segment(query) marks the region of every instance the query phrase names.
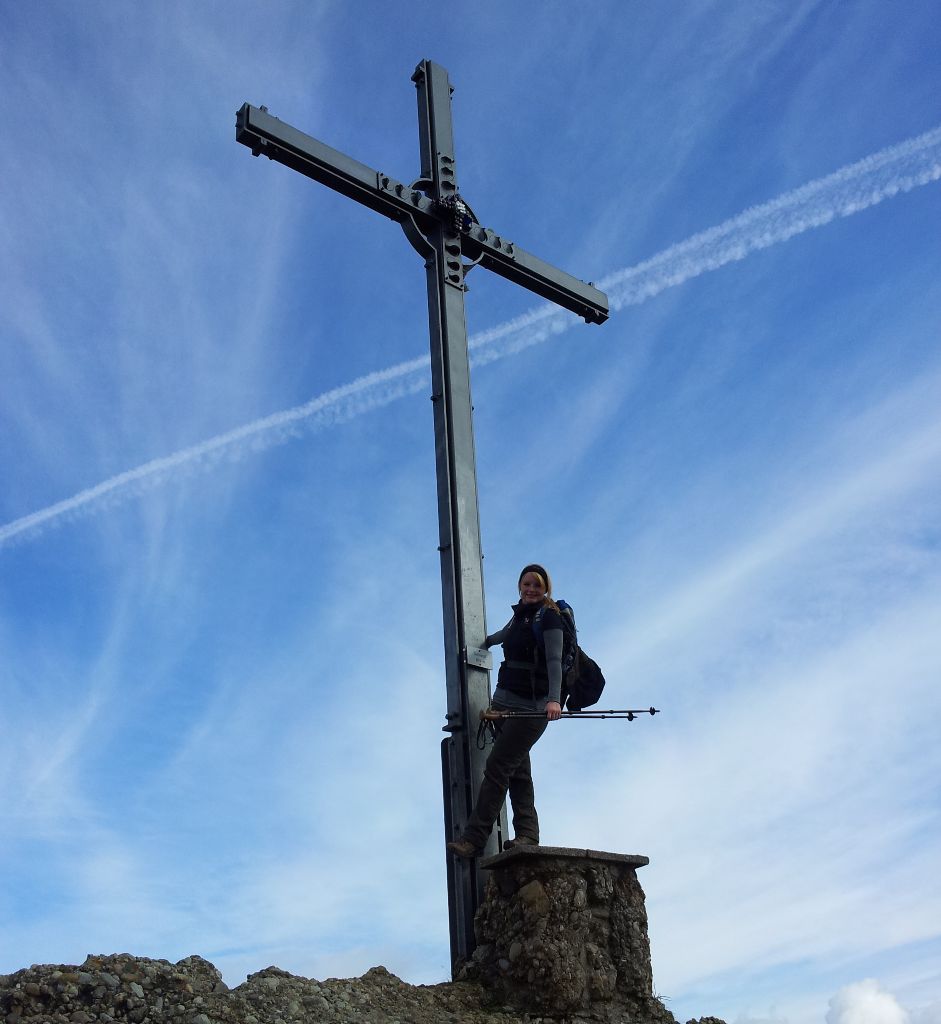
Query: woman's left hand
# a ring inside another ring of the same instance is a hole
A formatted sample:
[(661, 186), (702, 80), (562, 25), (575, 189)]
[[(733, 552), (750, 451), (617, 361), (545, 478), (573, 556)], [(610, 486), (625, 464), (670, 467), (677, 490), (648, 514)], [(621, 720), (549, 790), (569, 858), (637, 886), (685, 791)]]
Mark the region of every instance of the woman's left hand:
[(549, 721), (555, 721), (561, 718), (562, 709), (560, 703), (553, 701), (549, 701), (546, 705), (546, 715)]

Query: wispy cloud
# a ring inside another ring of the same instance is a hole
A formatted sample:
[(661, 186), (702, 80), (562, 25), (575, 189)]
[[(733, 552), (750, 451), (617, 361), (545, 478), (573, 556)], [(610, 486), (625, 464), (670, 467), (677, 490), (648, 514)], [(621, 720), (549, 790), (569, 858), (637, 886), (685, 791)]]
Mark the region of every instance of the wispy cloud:
[[(625, 662), (659, 657), (675, 636), (715, 623), (731, 597), (754, 603), (761, 589), (761, 579), (774, 576), (791, 560), (801, 561), (801, 553), (819, 546), (839, 531), (845, 538), (849, 523), (860, 525), (903, 501), (936, 476), (935, 469), (941, 462), (941, 421), (936, 414), (941, 379), (935, 374), (894, 395), (864, 417), (849, 423), (843, 433), (857, 440), (849, 445), (845, 436), (819, 443), (819, 450), (806, 456), (817, 461), (819, 477), (811, 478), (805, 466), (801, 474), (766, 512), (767, 525), (729, 539), (716, 560), (700, 569), (685, 563), (679, 587), (666, 590), (627, 626), (617, 626), (616, 646)], [(754, 512), (755, 521), (761, 522), (762, 514)]]
[[(599, 283), (608, 293), (614, 311), (645, 302), (667, 289), (837, 219), (858, 213), (883, 201), (941, 178), (941, 131), (941, 126), (878, 152), (743, 213), (671, 247), (642, 262), (608, 275)], [(427, 387), (429, 359), (424, 355), (360, 377), (292, 408), (264, 417), (164, 457), (159, 457), (0, 527), (0, 545), (36, 534), (56, 520), (88, 515), (118, 499), (140, 494), (181, 470), (205, 470), (221, 459), (233, 460), (361, 415)], [(566, 331), (577, 321), (556, 307), (547, 304), (470, 338), (473, 365), (480, 365), (501, 359)]]

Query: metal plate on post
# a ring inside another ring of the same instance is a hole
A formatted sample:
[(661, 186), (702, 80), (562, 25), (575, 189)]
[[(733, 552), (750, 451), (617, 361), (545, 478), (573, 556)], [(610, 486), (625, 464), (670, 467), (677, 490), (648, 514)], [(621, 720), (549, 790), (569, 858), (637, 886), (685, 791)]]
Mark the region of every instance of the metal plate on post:
[(489, 671), (492, 669), (492, 657), (489, 650), (482, 648), (465, 648), (465, 664)]

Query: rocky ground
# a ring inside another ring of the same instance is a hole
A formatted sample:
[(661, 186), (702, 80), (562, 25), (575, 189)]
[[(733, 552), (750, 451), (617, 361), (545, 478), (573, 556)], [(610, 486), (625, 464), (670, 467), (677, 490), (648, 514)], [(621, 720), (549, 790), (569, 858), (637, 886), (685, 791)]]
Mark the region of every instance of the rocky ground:
[[(10, 1024), (91, 1024), (95, 1022), (179, 1022), (183, 1024), (464, 1024), (563, 1024), (555, 1019), (527, 1015), (490, 1003), (485, 988), (473, 982), (444, 983), (432, 986), (410, 986), (379, 966), (356, 979), (318, 981), (294, 976), (273, 967), (249, 976), (243, 984), (229, 990), (215, 966), (198, 956), (191, 956), (176, 963), (121, 955), (89, 956), (81, 966), (37, 965), (0, 978), (0, 1021)], [(608, 1024), (648, 1024), (626, 1018)], [(723, 1024), (713, 1018), (701, 1018), (699, 1024)], [(585, 1018), (571, 1018), (567, 1024), (577, 1024)]]

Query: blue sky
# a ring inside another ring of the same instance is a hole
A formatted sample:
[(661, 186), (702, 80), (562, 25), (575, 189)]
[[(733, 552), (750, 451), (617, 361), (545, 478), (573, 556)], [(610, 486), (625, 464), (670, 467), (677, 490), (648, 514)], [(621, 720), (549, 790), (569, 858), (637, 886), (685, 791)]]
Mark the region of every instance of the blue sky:
[(234, 111), (246, 100), (402, 181), (419, 175), (413, 67), (427, 56), (450, 70), (460, 186), (483, 223), (543, 258), (609, 289), (615, 314), (592, 328), (480, 269), (468, 279), (476, 435), (489, 626), (502, 625), (523, 563), (547, 564), (609, 680), (606, 706), (660, 706), (656, 720), (553, 725), (534, 753), (544, 843), (643, 853), (656, 988), (679, 1019), (710, 1013), (737, 1022), (936, 1024), (941, 1018), (941, 757), (936, 737), (941, 701), (941, 289), (936, 268), (941, 222), (941, 21), (932, 2), (700, 2), (411, 6), (358, 3), (1, 3), (0, 72), (6, 124), (0, 154), (0, 780), (0, 972), (114, 950), (172, 959), (199, 952), (234, 982), (270, 963), (306, 976), (355, 975), (380, 962), (413, 983), (449, 975), (438, 747), (445, 709), (424, 268), (396, 225), (235, 144)]

